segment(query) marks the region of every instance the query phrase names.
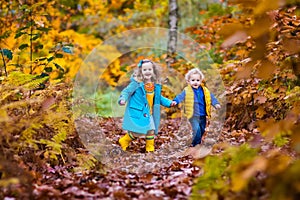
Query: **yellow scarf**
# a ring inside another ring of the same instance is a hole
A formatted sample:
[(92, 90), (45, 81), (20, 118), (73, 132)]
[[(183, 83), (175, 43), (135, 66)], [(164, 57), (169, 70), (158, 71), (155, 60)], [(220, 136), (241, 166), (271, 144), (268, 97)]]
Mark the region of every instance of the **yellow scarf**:
[(148, 83), (144, 85), (145, 90), (146, 92), (146, 96), (148, 103), (150, 111), (151, 116), (152, 114), (153, 101), (154, 95), (154, 83)]
[[(189, 85), (184, 89), (186, 93), (185, 100), (185, 113), (188, 119), (192, 118), (194, 111), (194, 93), (192, 87)], [(211, 116), (211, 96), (209, 91), (207, 87), (205, 87), (202, 83), (201, 86), (204, 92), (205, 102), (206, 109), (206, 113), (209, 119)]]

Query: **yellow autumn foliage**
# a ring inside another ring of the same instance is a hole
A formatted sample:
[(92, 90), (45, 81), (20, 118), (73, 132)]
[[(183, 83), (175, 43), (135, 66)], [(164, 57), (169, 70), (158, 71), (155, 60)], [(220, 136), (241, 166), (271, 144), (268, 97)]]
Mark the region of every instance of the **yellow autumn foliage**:
[[(62, 67), (66, 73), (64, 74), (67, 79), (71, 79), (74, 78), (85, 57), (93, 50), (93, 48), (100, 44), (101, 40), (92, 36), (85, 34), (81, 34), (70, 29), (65, 31), (61, 32), (55, 29), (51, 29), (46, 36), (44, 35), (38, 39), (43, 45), (43, 48), (39, 52), (34, 54), (34, 60), (44, 57), (50, 58), (52, 54), (48, 52), (56, 48), (58, 43), (67, 44), (73, 45), (73, 53), (71, 54), (63, 53), (63, 58), (55, 58), (54, 62)], [(41, 65), (41, 62), (31, 62), (29, 49), (19, 50), (17, 47), (21, 44), (26, 42), (25, 39), (15, 39), (13, 34), (4, 40), (5, 48), (9, 49), (13, 49), (13, 59), (7, 63), (7, 70), (10, 71), (16, 70), (17, 66), (21, 66), (21, 70), (26, 73), (30, 73), (30, 66), (33, 65), (33, 74), (40, 74), (44, 69), (44, 65)], [(59, 75), (58, 69), (51, 63), (47, 66), (51, 66), (54, 70), (50, 74), (50, 80), (56, 79)], [(55, 22), (53, 24), (55, 27)]]

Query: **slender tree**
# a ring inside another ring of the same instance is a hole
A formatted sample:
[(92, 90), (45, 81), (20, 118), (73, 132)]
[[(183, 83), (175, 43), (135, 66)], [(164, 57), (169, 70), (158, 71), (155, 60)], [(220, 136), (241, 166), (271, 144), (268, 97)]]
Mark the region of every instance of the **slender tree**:
[(171, 63), (175, 62), (175, 57), (177, 42), (177, 33), (178, 15), (178, 7), (177, 0), (169, 0), (169, 36), (167, 50), (167, 60), (166, 58), (167, 65), (169, 68)]

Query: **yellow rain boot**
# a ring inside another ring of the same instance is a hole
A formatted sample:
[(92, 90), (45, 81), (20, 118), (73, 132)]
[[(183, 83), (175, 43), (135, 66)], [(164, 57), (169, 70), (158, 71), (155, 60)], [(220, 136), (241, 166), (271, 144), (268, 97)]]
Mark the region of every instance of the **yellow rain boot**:
[(119, 143), (121, 147), (125, 152), (126, 150), (129, 145), (131, 141), (135, 139), (133, 135), (129, 132), (128, 134), (127, 132), (124, 136), (119, 139)]
[(146, 152), (154, 152), (155, 147), (154, 146), (154, 136), (146, 136)]

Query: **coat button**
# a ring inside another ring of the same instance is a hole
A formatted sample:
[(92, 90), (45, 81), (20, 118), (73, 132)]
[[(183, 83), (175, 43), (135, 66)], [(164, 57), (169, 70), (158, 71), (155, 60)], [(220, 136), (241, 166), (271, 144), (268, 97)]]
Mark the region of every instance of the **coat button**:
[(142, 115), (145, 117), (147, 117), (147, 114), (145, 113)]

